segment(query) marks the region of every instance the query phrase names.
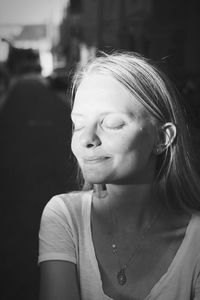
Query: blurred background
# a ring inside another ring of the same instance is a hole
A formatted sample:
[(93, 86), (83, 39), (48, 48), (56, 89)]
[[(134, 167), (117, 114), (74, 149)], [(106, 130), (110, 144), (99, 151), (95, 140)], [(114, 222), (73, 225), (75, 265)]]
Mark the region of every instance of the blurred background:
[(135, 51), (153, 59), (168, 75), (175, 83), (182, 95), (182, 104), (187, 114), (193, 143), (197, 157), (195, 163), (200, 174), (200, 160), (198, 156), (200, 147), (200, 20), (199, 0), (37, 0), (0, 0), (0, 161), (1, 183), (0, 190), (2, 231), (2, 262), (1, 267), (3, 280), (0, 297), (2, 300), (19, 299), (38, 300), (39, 269), (37, 264), (38, 246), (38, 233), (41, 214), (46, 203), (53, 195), (77, 189), (75, 163), (70, 151), (71, 130), (70, 113), (70, 87), (72, 74), (77, 67), (86, 63), (90, 57), (95, 56), (98, 50), (109, 52), (115, 49)]

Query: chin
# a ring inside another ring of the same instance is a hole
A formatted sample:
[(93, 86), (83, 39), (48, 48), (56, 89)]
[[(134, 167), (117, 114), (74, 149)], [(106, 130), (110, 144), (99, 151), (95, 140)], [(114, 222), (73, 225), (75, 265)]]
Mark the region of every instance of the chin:
[(102, 174), (92, 173), (94, 174), (89, 173), (91, 174), (87, 173), (89, 172), (85, 173), (83, 172), (84, 179), (88, 182), (92, 184), (104, 184), (108, 182), (109, 180), (108, 181), (108, 176), (106, 176)]
[(155, 181), (155, 179), (151, 177), (145, 176), (126, 176), (122, 177), (118, 176), (99, 176), (95, 175), (97, 176), (84, 176), (84, 177), (86, 181), (91, 183), (92, 184), (105, 184), (124, 185), (138, 185), (149, 184), (153, 184)]
[(85, 176), (84, 177), (85, 181), (90, 183), (91, 184), (103, 184), (107, 183), (107, 180), (100, 178), (94, 178), (93, 176), (93, 178)]

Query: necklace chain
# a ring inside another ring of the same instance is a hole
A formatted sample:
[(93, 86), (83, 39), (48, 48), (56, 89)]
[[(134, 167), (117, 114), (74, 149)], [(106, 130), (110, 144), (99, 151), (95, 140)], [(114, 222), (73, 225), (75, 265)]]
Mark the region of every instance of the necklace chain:
[(136, 256), (136, 255), (141, 248), (142, 244), (141, 242), (145, 239), (146, 235), (151, 229), (156, 222), (158, 218), (160, 215), (161, 211), (158, 212), (160, 213), (155, 214), (151, 220), (151, 222), (147, 223), (144, 227), (142, 235), (138, 238), (137, 243), (137, 245), (133, 252), (132, 251), (126, 263), (122, 264), (120, 258), (118, 251), (118, 248), (116, 242), (114, 238), (114, 231), (113, 229), (114, 227), (117, 223), (110, 206), (109, 204), (109, 210), (111, 218), (112, 224), (112, 233), (113, 231), (112, 238), (112, 253), (117, 257), (119, 268), (119, 270), (117, 274), (117, 279), (119, 284), (122, 285), (126, 284), (127, 281), (126, 270), (130, 264), (134, 259)]

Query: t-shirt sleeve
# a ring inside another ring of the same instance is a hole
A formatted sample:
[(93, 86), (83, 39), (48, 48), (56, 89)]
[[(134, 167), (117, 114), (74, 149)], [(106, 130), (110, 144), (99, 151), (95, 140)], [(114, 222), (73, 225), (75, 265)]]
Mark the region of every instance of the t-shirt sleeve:
[(41, 219), (39, 234), (39, 252), (38, 263), (49, 260), (62, 260), (71, 262), (76, 263), (77, 259), (76, 258), (75, 235), (74, 235), (71, 217), (67, 207), (59, 196), (55, 196), (48, 202), (44, 209)]

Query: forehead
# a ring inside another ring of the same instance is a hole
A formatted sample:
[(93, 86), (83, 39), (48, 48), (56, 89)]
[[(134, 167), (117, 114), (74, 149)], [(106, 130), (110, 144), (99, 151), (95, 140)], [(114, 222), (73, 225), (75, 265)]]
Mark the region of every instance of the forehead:
[(89, 112), (100, 111), (116, 111), (127, 113), (147, 113), (147, 111), (143, 104), (139, 102), (136, 98), (128, 89), (115, 79), (110, 76), (106, 75), (95, 74), (91, 74), (86, 77), (82, 81), (77, 90), (74, 101), (73, 112), (81, 113), (85, 111)]

